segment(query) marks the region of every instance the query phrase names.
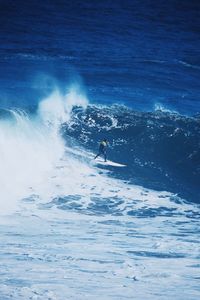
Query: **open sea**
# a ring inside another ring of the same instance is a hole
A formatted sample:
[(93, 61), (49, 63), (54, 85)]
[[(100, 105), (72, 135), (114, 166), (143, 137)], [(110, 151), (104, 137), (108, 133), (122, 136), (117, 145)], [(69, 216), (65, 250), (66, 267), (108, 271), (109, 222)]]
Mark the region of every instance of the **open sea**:
[[(36, 1), (30, 0), (0, 0), (0, 229), (0, 300), (126, 300), (200, 300), (200, 82), (200, 2), (196, 0), (119, 0), (85, 1), (51, 0)], [(98, 143), (105, 138), (109, 140), (108, 159), (126, 165), (121, 167), (100, 164), (92, 158), (98, 153)]]

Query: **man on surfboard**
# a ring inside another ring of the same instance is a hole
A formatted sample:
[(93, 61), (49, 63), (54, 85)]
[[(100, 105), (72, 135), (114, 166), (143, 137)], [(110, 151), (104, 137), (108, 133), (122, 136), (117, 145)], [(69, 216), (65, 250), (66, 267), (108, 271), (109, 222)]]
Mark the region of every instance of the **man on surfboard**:
[(100, 143), (99, 147), (99, 151), (97, 155), (96, 155), (94, 159), (96, 159), (98, 156), (103, 155), (105, 163), (107, 160), (107, 151), (108, 141), (105, 139), (103, 139)]

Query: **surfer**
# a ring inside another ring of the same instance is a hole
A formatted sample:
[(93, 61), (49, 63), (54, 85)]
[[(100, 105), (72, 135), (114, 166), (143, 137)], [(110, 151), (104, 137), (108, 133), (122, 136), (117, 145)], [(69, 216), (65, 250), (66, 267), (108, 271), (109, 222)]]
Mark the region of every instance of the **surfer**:
[(98, 156), (103, 155), (105, 163), (107, 160), (107, 151), (108, 141), (105, 139), (103, 139), (100, 143), (99, 147), (99, 151), (97, 155), (96, 155), (94, 159), (96, 159)]

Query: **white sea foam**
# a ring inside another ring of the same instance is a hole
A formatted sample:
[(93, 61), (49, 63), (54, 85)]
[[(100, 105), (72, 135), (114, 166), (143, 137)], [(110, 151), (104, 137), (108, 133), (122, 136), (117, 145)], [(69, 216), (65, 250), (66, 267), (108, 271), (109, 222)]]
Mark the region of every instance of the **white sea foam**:
[(1, 213), (5, 213), (12, 208), (16, 209), (16, 201), (28, 195), (34, 187), (43, 185), (43, 182), (49, 179), (51, 172), (63, 156), (65, 150), (63, 141), (59, 133), (59, 129), (61, 124), (68, 121), (70, 117), (71, 110), (74, 105), (78, 105), (87, 106), (87, 98), (79, 93), (75, 88), (71, 88), (67, 94), (63, 96), (57, 91), (42, 101), (39, 106), (37, 116), (30, 118), (25, 112), (18, 110), (10, 110), (12, 119), (0, 121), (0, 182), (0, 203)]
[(173, 110), (170, 109), (163, 105), (164, 104), (159, 103), (155, 103), (154, 108), (155, 111), (159, 111), (171, 113), (179, 113), (177, 111)]
[(185, 61), (179, 60), (178, 63), (179, 63), (186, 67), (195, 69), (199, 70), (200, 68), (200, 66), (198, 65), (192, 64)]

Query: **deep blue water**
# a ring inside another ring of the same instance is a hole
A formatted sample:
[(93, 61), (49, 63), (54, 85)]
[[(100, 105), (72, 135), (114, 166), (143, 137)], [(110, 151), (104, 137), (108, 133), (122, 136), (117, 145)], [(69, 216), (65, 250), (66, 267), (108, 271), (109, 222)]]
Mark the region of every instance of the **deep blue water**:
[(53, 82), (65, 88), (70, 81), (80, 81), (84, 85), (91, 103), (123, 103), (137, 110), (150, 111), (160, 106), (185, 114), (192, 115), (200, 111), (199, 90), (200, 60), (200, 31), (200, 6), (199, 1), (176, 0), (170, 1), (129, 1), (52, 1), (48, 0), (39, 2), (31, 1), (10, 1), (1, 1), (0, 32), (1, 36), (0, 55), (0, 64), (1, 72), (0, 83), (1, 89), (0, 94), (1, 106), (28, 106), (34, 104), (51, 90)]

